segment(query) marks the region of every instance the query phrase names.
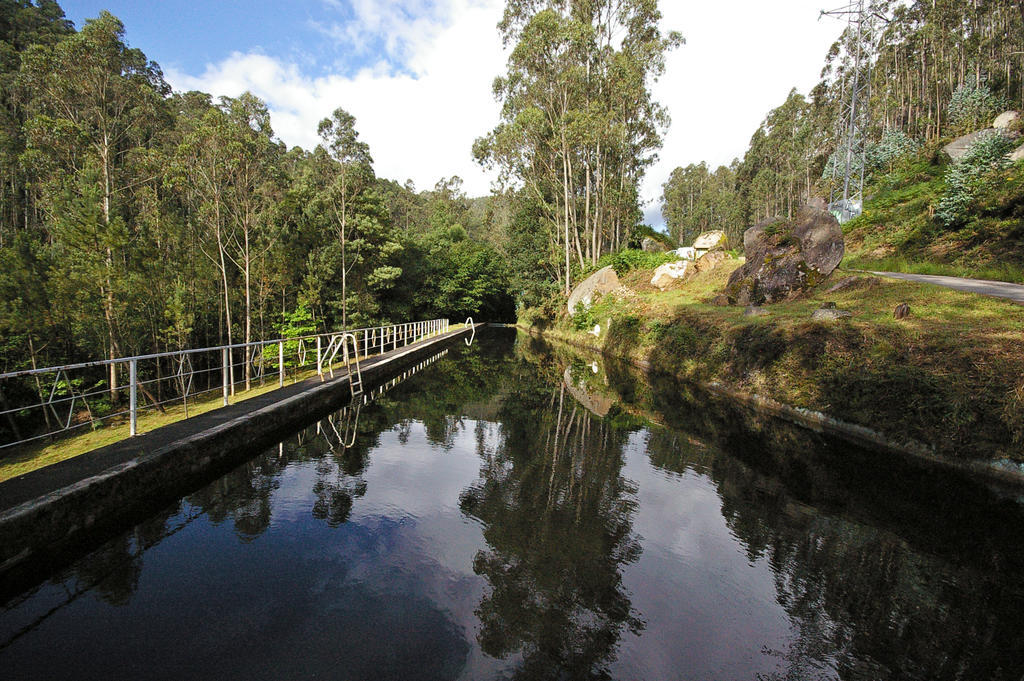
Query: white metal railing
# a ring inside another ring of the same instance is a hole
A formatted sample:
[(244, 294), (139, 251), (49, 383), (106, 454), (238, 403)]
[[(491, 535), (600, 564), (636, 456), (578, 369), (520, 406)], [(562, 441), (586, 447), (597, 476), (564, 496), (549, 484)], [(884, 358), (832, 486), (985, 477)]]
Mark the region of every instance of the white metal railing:
[[(186, 418), (197, 397), (219, 391), (226, 407), (239, 386), (265, 386), (275, 372), (281, 388), (289, 376), (295, 381), (302, 373), (315, 370), (322, 377), (325, 371), (332, 376), (338, 350), (344, 345), (342, 360), (345, 364), (356, 362), (359, 387), (361, 383), (358, 360), (449, 331), (448, 319), (435, 319), (279, 339), (141, 355), (0, 373), (0, 451), (85, 427), (96, 428), (105, 422), (128, 417), (130, 436), (138, 434), (138, 413), (148, 410), (165, 411), (164, 405), (181, 404)], [(118, 377), (128, 374), (128, 384), (109, 389), (110, 366)], [(127, 391), (128, 406), (121, 405)]]

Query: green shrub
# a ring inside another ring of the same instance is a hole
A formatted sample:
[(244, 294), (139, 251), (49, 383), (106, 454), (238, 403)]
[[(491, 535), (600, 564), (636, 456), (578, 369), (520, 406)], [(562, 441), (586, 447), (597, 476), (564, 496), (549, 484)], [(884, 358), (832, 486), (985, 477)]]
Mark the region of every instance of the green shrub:
[(663, 326), (657, 330), (657, 343), (663, 351), (678, 358), (691, 357), (697, 355), (702, 345), (701, 340), (696, 330), (683, 322), (678, 322), (674, 324)]
[(521, 305), (517, 310), (517, 319), (518, 323), (527, 327), (547, 328), (553, 323), (562, 307), (562, 298), (557, 295), (542, 298), (536, 306)]
[(948, 110), (950, 121), (956, 130), (962, 133), (988, 127), (995, 116), (1010, 106), (1007, 100), (991, 91), (984, 78), (978, 79), (970, 75), (967, 80), (953, 93)]
[(627, 316), (613, 318), (605, 342), (604, 349), (611, 354), (627, 358), (640, 344), (640, 339), (643, 323), (639, 317), (634, 315), (625, 315)]
[[(301, 301), (294, 311), (283, 313), (281, 322), (276, 325), (276, 331), (281, 338), (294, 338), (316, 334), (317, 329), (314, 322), (312, 313), (307, 303)], [(298, 356), (300, 342), (296, 340), (285, 342), (285, 366), (294, 367), (299, 365)], [(264, 347), (263, 352), (264, 361), (276, 366), (278, 358), (278, 349), (276, 345)], [(312, 344), (315, 348), (315, 340)]]
[(582, 331), (592, 329), (596, 322), (592, 311), (581, 302), (579, 302), (574, 309), (571, 319), (573, 327), (578, 331)]
[(937, 206), (936, 215), (945, 226), (950, 227), (962, 224), (967, 218), (974, 199), (990, 180), (993, 172), (1009, 166), (1007, 155), (1015, 146), (1015, 142), (1003, 133), (996, 131), (982, 136), (968, 147), (967, 153), (948, 168), (946, 175), (946, 192)]
[(619, 276), (623, 275), (631, 271), (638, 270), (654, 269), (663, 264), (676, 261), (680, 258), (672, 252), (653, 253), (635, 249), (626, 249), (610, 255), (608, 262)]
[(662, 244), (669, 249), (675, 249), (677, 246), (673, 239), (668, 235), (657, 231), (650, 226), (645, 224), (635, 225), (632, 229), (631, 228), (627, 244), (629, 248), (639, 249), (645, 237), (649, 238)]
[[(851, 160), (851, 172), (855, 175), (860, 174), (862, 163), (866, 177), (870, 177), (874, 172), (882, 170), (891, 171), (898, 161), (910, 158), (919, 153), (922, 147), (921, 142), (901, 131), (887, 130), (878, 141), (865, 144), (863, 159), (860, 154), (855, 154)], [(822, 172), (822, 178), (828, 183), (838, 183), (843, 180), (846, 160), (844, 147), (839, 147), (829, 156)]]
[(866, 151), (866, 161), (868, 170), (886, 169), (890, 171), (898, 160), (912, 156), (918, 153), (922, 146), (920, 141), (899, 130), (886, 130), (879, 141), (868, 144)]

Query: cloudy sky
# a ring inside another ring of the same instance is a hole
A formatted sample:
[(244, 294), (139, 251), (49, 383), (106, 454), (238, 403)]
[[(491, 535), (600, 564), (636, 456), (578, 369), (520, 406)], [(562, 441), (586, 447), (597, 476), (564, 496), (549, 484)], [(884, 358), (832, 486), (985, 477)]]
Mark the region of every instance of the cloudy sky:
[[(470, 196), (488, 193), (491, 180), (471, 159), (471, 142), (497, 124), (498, 107), (491, 95), (490, 84), (504, 69), (505, 59), (496, 28), (504, 0), (159, 0), (62, 0), (67, 16), (79, 26), (105, 8), (125, 22), (128, 42), (161, 65), (170, 84), (177, 90), (199, 89), (215, 95), (235, 96), (248, 89), (269, 103), (276, 134), (289, 145), (316, 146), (316, 122), (341, 105), (356, 117), (358, 131), (371, 148), (377, 174), (401, 181), (411, 178), (419, 189), (431, 188), (441, 176), (460, 175)], [(751, 135), (769, 109), (781, 103), (793, 86), (805, 92), (816, 83), (826, 50), (842, 28), (835, 20), (817, 16), (839, 0), (661, 0), (665, 29), (681, 30), (688, 43), (669, 57), (667, 73), (655, 87), (657, 98), (668, 107), (673, 120), (657, 165), (652, 168), (642, 189), (650, 224), (662, 224), (658, 202), (662, 184), (674, 167), (704, 160), (715, 167), (743, 154)]]

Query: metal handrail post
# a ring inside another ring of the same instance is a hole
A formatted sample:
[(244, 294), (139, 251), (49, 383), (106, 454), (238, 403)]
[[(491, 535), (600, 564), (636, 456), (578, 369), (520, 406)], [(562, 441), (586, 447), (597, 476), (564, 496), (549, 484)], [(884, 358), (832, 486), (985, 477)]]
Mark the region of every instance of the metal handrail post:
[(222, 348), (222, 381), (223, 403), (224, 406), (228, 406), (229, 402), (229, 367), (230, 357), (228, 348)]
[(321, 336), (318, 335), (316, 339), (317, 366), (318, 375), (322, 378), (323, 375), (321, 367)]
[(284, 342), (282, 341), (278, 343), (279, 367), (279, 387), (284, 387), (285, 377), (284, 354)]
[(137, 433), (137, 360), (134, 359), (129, 362), (130, 398), (130, 436), (134, 437)]

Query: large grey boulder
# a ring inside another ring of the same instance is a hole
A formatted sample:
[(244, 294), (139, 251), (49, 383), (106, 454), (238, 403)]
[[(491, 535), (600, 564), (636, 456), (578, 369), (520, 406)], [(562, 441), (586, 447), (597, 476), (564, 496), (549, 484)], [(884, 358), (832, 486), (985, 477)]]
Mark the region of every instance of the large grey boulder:
[(996, 129), (1008, 129), (1020, 116), (1018, 111), (1010, 110), (998, 115), (991, 126)]
[(620, 284), (618, 277), (612, 266), (607, 266), (594, 273), (575, 287), (568, 300), (568, 308), (569, 314), (573, 314), (578, 304), (582, 303), (584, 307), (589, 307), (596, 295), (610, 292), (619, 288)]
[(676, 262), (661, 264), (655, 271), (650, 282), (652, 286), (654, 286), (663, 291), (678, 280), (682, 278), (686, 275), (690, 261), (683, 260)]
[(709, 231), (699, 235), (693, 244), (697, 258), (709, 252), (719, 250), (724, 250), (727, 246), (727, 238), (724, 231)]
[(716, 268), (722, 263), (731, 259), (726, 252), (720, 250), (718, 251), (711, 251), (706, 253), (693, 262), (693, 269), (695, 273), (702, 273), (710, 271)]
[(994, 133), (996, 128), (987, 128), (957, 138), (943, 147), (943, 151), (954, 161), (958, 160), (965, 155), (972, 144), (978, 140)]
[(731, 302), (746, 306), (777, 302), (817, 285), (831, 274), (841, 261), (844, 254), (844, 243), (841, 229), (835, 217), (826, 211), (809, 206), (802, 207), (791, 221), (778, 218), (760, 223), (744, 232), (745, 264), (732, 273), (725, 292)]
[(644, 237), (641, 243), (642, 250), (648, 252), (665, 252), (668, 248), (660, 242), (649, 237)]

